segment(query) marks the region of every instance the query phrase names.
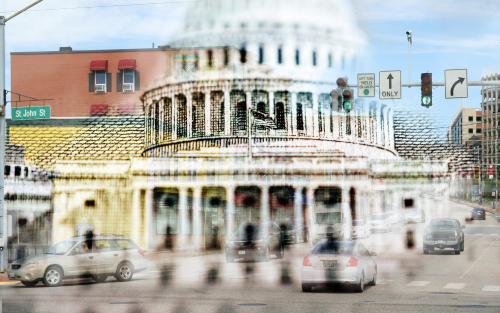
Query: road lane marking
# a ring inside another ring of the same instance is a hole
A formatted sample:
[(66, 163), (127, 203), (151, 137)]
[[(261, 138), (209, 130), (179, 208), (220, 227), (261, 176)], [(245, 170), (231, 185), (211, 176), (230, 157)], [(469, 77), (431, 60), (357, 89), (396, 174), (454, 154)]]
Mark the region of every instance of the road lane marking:
[(452, 289), (459, 290), (464, 288), (466, 284), (464, 283), (449, 283), (447, 284), (442, 288), (447, 289)]
[(476, 264), (486, 253), (493, 244), (494, 243), (498, 240), (496, 239), (490, 242), (486, 248), (484, 248), (481, 254), (469, 267), (467, 270), (462, 273), (463, 274), (459, 276), (459, 279), (463, 279), (463, 278)]
[(406, 285), (409, 287), (423, 287), (429, 284), (429, 281), (413, 281), (409, 283)]
[(491, 285), (487, 285), (482, 288), (482, 291), (489, 292), (500, 292), (500, 286)]

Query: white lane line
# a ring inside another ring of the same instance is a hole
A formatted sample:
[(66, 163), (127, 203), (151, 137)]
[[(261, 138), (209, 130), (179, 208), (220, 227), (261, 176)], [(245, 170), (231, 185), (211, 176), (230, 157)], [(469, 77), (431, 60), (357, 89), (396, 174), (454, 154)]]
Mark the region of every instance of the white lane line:
[(487, 285), (482, 288), (482, 291), (489, 292), (500, 292), (500, 286), (491, 285)]
[(484, 248), (484, 249), (479, 257), (471, 264), (467, 270), (462, 273), (463, 274), (459, 276), (459, 279), (463, 279), (463, 278), (476, 264), (486, 253), (493, 244), (494, 243), (498, 240), (496, 239), (491, 241), (490, 242), (486, 248)]
[(463, 289), (466, 285), (465, 283), (449, 283), (447, 284), (442, 288), (447, 289), (452, 289), (459, 290)]
[(429, 284), (429, 281), (413, 281), (409, 283), (406, 285), (409, 287), (423, 287)]

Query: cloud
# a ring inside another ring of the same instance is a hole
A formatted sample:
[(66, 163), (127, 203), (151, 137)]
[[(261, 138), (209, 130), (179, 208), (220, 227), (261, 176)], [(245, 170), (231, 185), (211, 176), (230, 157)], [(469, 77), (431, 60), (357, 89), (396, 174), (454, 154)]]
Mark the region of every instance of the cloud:
[[(157, 0), (157, 4), (132, 6), (140, 2), (125, 1), (128, 6), (107, 7), (105, 6), (124, 4), (124, 1), (109, 0), (105, 2), (92, 0), (74, 0), (70, 1), (48, 0), (8, 22), (6, 33), (7, 47), (9, 51), (30, 50), (53, 50), (60, 46), (66, 45), (86, 47), (90, 45), (95, 48), (120, 48), (134, 42), (149, 42), (154, 40), (158, 44), (166, 44), (172, 36), (180, 27), (186, 4), (192, 1), (166, 1)], [(19, 9), (31, 1), (15, 1), (15, 5), (11, 2), (0, 6), (0, 11), (4, 12)], [(76, 9), (66, 9), (76, 7), (88, 7)]]
[(360, 19), (366, 21), (413, 21), (434, 18), (439, 18), (444, 19), (451, 18), (455, 19), (462, 18), (472, 18), (477, 17), (483, 19), (489, 17), (497, 17), (500, 10), (500, 1), (494, 0), (413, 0), (386, 0), (382, 1), (378, 0), (352, 0), (356, 11), (359, 15)]

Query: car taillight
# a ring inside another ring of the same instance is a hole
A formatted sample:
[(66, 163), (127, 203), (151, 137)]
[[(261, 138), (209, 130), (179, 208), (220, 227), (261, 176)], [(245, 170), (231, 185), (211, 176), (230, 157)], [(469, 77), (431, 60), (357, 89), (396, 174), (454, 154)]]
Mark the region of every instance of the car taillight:
[(139, 249), (138, 253), (142, 256), (144, 257), (145, 255), (145, 250)]
[(358, 265), (358, 259), (354, 257), (350, 257), (347, 264), (347, 267), (357, 267)]
[(303, 266), (306, 267), (311, 267), (312, 265), (309, 258), (307, 257), (309, 256), (305, 256), (303, 262)]

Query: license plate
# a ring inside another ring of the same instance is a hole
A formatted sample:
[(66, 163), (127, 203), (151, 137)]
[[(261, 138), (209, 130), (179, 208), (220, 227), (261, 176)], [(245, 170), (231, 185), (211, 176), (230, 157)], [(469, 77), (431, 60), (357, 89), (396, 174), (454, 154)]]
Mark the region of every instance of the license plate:
[(443, 244), (446, 242), (444, 240), (440, 240), (439, 239), (438, 244)]
[(10, 278), (15, 278), (15, 274), (13, 273), (9, 273), (8, 276)]
[(246, 251), (245, 250), (242, 250), (238, 251), (238, 254), (241, 255), (245, 255), (246, 253)]
[(333, 269), (337, 267), (337, 261), (329, 260), (326, 260), (322, 261), (324, 267), (329, 269)]

